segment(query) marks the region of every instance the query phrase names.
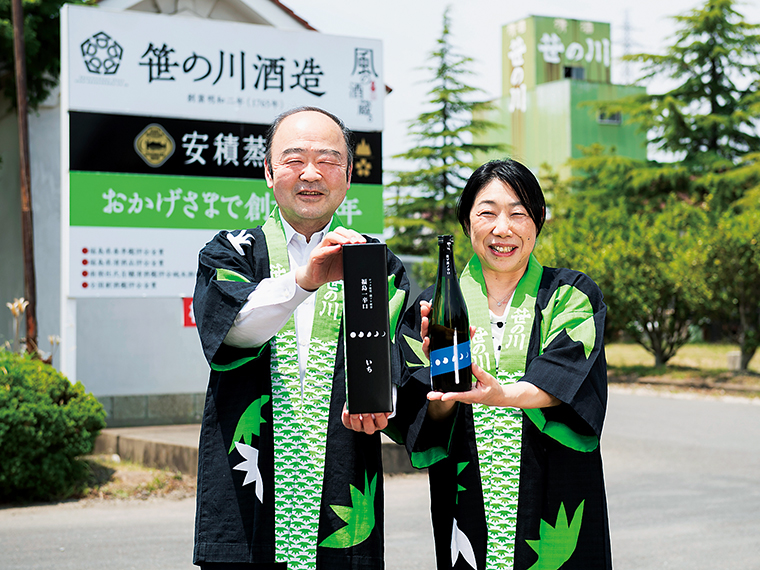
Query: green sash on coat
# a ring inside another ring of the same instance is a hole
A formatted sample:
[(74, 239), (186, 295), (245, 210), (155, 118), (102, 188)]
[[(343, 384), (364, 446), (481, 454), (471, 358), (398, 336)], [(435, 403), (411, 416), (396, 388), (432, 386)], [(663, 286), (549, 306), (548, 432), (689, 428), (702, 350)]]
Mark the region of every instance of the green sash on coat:
[[(487, 569), (511, 569), (513, 565), (517, 517), (517, 508), (520, 473), (523, 409), (473, 405), (473, 413), (488, 529), (488, 548)], [(535, 305), (543, 268), (531, 254), (527, 271), (518, 284), (508, 309), (507, 320), (497, 370), (491, 331), (491, 325), (485, 281), (479, 259), (474, 255), (460, 277), (460, 284), (467, 303), (470, 324), (477, 329), (471, 342), (473, 361), (496, 378), (503, 385), (514, 383), (524, 375), (531, 331), (535, 317)]]
[[(337, 281), (321, 286), (317, 292), (313, 324), (303, 385), (301, 381), (298, 361), (295, 322), (293, 316), (271, 341), (272, 395), (273, 411), (275, 494), (275, 522), (276, 561), (288, 563), (288, 570), (314, 569), (316, 565), (316, 555), (320, 508), (325, 462), (326, 440), (333, 378), (343, 306), (343, 282)], [(271, 276), (276, 277), (290, 271), (290, 264), (279, 210), (275, 209), (263, 227), (267, 241)], [(342, 225), (335, 215), (329, 231)]]

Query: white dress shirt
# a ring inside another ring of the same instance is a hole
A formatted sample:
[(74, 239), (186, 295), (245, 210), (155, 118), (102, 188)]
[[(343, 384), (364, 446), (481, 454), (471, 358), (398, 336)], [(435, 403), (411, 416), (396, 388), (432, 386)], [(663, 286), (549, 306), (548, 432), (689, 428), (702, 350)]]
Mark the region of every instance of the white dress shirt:
[[(306, 291), (297, 284), (295, 278), (295, 269), (306, 264), (311, 253), (322, 240), (329, 229), (329, 224), (320, 231), (313, 234), (308, 244), (304, 235), (297, 233), (283, 217), (282, 221), (290, 263), (290, 271), (280, 277), (263, 279), (249, 295), (248, 299), (236, 317), (232, 326), (225, 338), (224, 343), (233, 347), (246, 348), (262, 346), (280, 331), (290, 317), (294, 314), (300, 378), (303, 387), (314, 318), (315, 302), (315, 291)], [(394, 417), (397, 397), (397, 388), (392, 384), (392, 403), (393, 411), (390, 417)]]
[(296, 282), (295, 269), (306, 264), (313, 249), (322, 241), (328, 230), (329, 224), (320, 231), (313, 234), (307, 244), (306, 237), (296, 231), (283, 217), (282, 221), (290, 263), (290, 271), (280, 277), (263, 279), (249, 295), (248, 299), (236, 317), (234, 322), (224, 341), (228, 345), (240, 348), (246, 348), (262, 346), (275, 335), (287, 322), (291, 315), (295, 314), (295, 323), (300, 375), (303, 382), (307, 362), (315, 308), (315, 292), (303, 290)]

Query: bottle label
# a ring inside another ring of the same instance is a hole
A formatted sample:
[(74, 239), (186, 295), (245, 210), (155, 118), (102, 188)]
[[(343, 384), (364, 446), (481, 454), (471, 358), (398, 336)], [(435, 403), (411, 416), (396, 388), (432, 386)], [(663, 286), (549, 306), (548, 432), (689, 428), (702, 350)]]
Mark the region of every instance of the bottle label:
[(435, 350), (430, 353), (431, 367), (431, 373), (433, 376), (452, 372), (456, 369), (461, 369), (471, 365), (470, 341)]

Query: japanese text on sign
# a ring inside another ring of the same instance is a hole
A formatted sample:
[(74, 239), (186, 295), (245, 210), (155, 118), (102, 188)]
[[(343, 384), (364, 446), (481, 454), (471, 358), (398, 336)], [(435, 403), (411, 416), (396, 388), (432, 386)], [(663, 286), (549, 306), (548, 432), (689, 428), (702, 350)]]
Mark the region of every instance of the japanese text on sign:
[(192, 278), (196, 272), (190, 267), (183, 271), (166, 269), (163, 248), (91, 247), (86, 247), (81, 249), (81, 288), (100, 290), (127, 290), (146, 291), (155, 290), (159, 280), (183, 279)]
[(370, 310), (374, 308), (374, 300), (372, 278), (362, 278), (361, 281), (361, 290), (362, 294), (361, 299), (361, 308), (364, 310)]
[(244, 51), (235, 53), (219, 50), (219, 54), (209, 55), (199, 54), (194, 51), (189, 55), (179, 54), (165, 43), (159, 44), (150, 43), (142, 55), (139, 65), (145, 67), (149, 83), (156, 81), (175, 81), (182, 79), (214, 85), (221, 83), (238, 85), (241, 91), (251, 88), (258, 91), (277, 91), (281, 93), (287, 90), (300, 89), (313, 96), (320, 97), (326, 93), (319, 85), (324, 73), (318, 62), (312, 57), (289, 60), (282, 56), (276, 57), (258, 54), (252, 56)]
[[(141, 195), (137, 190), (128, 195), (110, 188), (102, 196), (104, 203), (102, 211), (107, 214), (118, 214), (137, 215), (143, 212), (153, 211), (163, 214), (167, 219), (176, 214), (193, 220), (198, 215), (204, 215), (211, 220), (222, 214), (221, 207), (233, 221), (239, 219), (242, 212), (244, 219), (252, 222), (265, 219), (273, 207), (268, 193), (260, 196), (252, 192), (245, 201), (240, 195), (224, 196), (212, 191), (199, 193), (192, 191), (185, 192), (182, 188), (171, 189), (165, 194), (159, 192), (154, 196)], [(199, 200), (203, 206), (200, 210)]]

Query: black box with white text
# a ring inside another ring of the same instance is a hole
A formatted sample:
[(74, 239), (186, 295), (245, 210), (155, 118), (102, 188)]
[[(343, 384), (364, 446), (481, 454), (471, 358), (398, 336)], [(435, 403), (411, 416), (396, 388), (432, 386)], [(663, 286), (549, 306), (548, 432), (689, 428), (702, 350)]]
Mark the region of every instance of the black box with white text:
[(346, 364), (347, 404), (350, 413), (392, 412), (389, 313), (388, 280), (386, 253), (386, 245), (379, 243), (343, 245), (344, 303), (343, 314)]

